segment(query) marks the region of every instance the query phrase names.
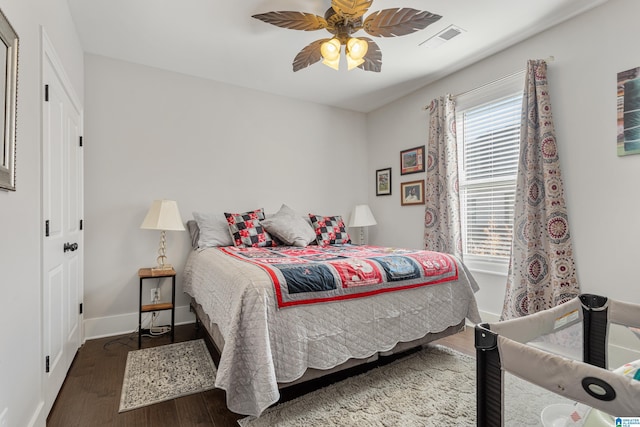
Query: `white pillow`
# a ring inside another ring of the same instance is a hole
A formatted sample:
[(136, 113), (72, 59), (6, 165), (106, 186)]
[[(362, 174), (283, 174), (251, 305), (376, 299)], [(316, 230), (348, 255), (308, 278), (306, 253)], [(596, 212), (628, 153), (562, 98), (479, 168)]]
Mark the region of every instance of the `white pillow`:
[(306, 247), (310, 242), (315, 241), (316, 237), (315, 232), (309, 223), (292, 209), (283, 204), (277, 213), (261, 221), (261, 223), (267, 232), (274, 236), (284, 244), (289, 246)]
[(229, 231), (229, 226), (223, 213), (211, 214), (207, 213), (193, 212), (193, 216), (198, 225), (199, 231), (198, 247), (200, 248), (226, 246), (233, 246), (234, 244)]

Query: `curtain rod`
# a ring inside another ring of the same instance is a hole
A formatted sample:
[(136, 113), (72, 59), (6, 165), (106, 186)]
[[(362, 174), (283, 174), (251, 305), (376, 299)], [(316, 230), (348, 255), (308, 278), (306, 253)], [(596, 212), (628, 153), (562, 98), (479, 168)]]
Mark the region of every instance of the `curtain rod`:
[[(513, 77), (517, 75), (526, 71), (526, 69), (522, 69), (505, 76), (499, 78), (475, 88), (455, 95), (449, 95), (450, 98), (454, 98), (474, 92), (482, 89), (486, 87), (499, 82)], [(552, 62), (555, 60), (554, 56), (550, 56), (544, 60), (546, 62)], [(427, 105), (422, 108), (422, 110), (429, 110), (430, 105)]]

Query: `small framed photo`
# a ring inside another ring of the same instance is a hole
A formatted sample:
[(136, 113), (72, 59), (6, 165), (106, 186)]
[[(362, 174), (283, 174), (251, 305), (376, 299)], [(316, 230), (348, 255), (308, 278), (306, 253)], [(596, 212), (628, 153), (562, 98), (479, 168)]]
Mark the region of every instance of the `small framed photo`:
[(401, 183), (401, 206), (414, 205), (425, 205), (424, 194), (424, 180), (419, 180), (417, 181), (405, 182)]
[(392, 193), (391, 168), (387, 168), (376, 170), (376, 196), (391, 195)]
[(624, 156), (632, 154), (640, 154), (640, 129), (638, 125), (640, 122), (640, 99), (637, 95), (640, 90), (640, 67), (636, 67), (617, 74), (617, 152), (618, 156)]
[(400, 159), (401, 175), (423, 172), (425, 171), (424, 157), (425, 145), (409, 149), (400, 152)]

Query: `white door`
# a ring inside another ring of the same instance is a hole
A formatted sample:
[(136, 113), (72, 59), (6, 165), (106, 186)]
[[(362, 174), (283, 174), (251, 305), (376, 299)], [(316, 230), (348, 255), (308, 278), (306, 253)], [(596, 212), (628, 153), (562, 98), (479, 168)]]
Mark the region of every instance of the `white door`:
[(82, 227), (83, 197), (83, 160), (81, 143), (82, 113), (75, 96), (47, 38), (43, 37), (42, 177), (43, 251), (42, 257), (43, 359), (45, 403), (45, 414), (49, 412), (64, 380), (82, 339), (82, 322), (81, 306), (83, 291), (83, 236)]

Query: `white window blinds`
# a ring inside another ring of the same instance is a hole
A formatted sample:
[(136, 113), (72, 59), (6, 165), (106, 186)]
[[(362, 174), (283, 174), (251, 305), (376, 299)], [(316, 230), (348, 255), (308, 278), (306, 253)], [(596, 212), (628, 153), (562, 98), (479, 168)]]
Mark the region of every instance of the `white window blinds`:
[(464, 257), (492, 263), (507, 263), (509, 258), (512, 238), (516, 180), (518, 165), (520, 127), (522, 104), (522, 74), (510, 79), (515, 81), (501, 82), (478, 89), (468, 96), (462, 95), (457, 100), (457, 114), (460, 178), (460, 194), (463, 234), (463, 249)]

